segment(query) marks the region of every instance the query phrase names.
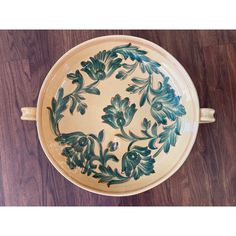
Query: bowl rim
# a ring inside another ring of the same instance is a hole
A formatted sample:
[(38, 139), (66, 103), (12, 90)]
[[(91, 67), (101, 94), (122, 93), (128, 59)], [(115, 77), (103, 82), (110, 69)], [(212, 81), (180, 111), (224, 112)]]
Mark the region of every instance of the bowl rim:
[[(167, 51), (155, 43), (143, 38), (127, 35), (107, 35), (93, 38), (85, 41), (77, 45), (69, 50), (65, 53), (56, 61), (47, 74), (41, 86), (40, 91), (38, 96), (36, 114), (36, 123), (39, 141), (44, 152), (50, 162), (56, 169), (60, 174), (72, 183), (77, 186), (81, 188), (90, 192), (102, 195), (109, 196), (129, 196), (141, 193), (149, 190), (157, 186), (162, 183), (166, 180), (170, 178), (173, 174), (177, 172), (189, 156), (195, 142), (197, 136), (199, 125), (199, 116), (200, 112), (199, 99), (196, 89), (191, 78), (186, 70), (178, 60)], [(145, 186), (138, 189), (124, 192), (107, 192), (103, 190), (97, 190), (77, 182), (74, 179), (67, 175), (67, 173), (59, 167), (57, 163), (51, 158), (49, 153), (44, 145), (41, 125), (41, 113), (43, 97), (48, 84), (51, 79), (51, 75), (56, 67), (65, 60), (66, 57), (75, 50), (87, 44), (93, 43), (109, 39), (116, 39), (114, 38), (123, 39), (128, 39), (137, 41), (144, 44), (148, 45), (154, 49), (156, 49), (161, 52), (168, 57), (170, 61), (178, 67), (181, 73), (185, 74), (185, 78), (186, 82), (191, 86), (191, 95), (195, 98), (197, 110), (196, 108), (196, 124), (195, 131), (192, 135), (192, 137), (186, 151), (184, 152), (182, 157), (175, 165), (167, 174), (151, 184)]]

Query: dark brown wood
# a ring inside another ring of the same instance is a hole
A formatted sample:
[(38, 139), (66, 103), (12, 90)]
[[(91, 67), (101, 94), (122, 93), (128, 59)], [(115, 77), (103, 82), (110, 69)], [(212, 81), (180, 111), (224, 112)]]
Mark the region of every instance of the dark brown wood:
[[(25, 205), (49, 205), (118, 206), (183, 205), (236, 205), (236, 64), (236, 31), (126, 31), (119, 30), (79, 31), (10, 31), (0, 31), (0, 205), (20, 206)], [(195, 145), (188, 159), (176, 174), (162, 184), (153, 189), (141, 194), (129, 197), (106, 197), (90, 193), (75, 186), (68, 181), (54, 169), (44, 154), (38, 140), (36, 127), (34, 122), (21, 122), (20, 117), (20, 107), (25, 106), (36, 106), (37, 98), (40, 87), (47, 73), (60, 56), (75, 45), (91, 38), (111, 34), (125, 34), (145, 38), (158, 44), (174, 55), (183, 65), (190, 75), (197, 89), (202, 107), (211, 107), (216, 109), (216, 120), (214, 124), (201, 125)]]

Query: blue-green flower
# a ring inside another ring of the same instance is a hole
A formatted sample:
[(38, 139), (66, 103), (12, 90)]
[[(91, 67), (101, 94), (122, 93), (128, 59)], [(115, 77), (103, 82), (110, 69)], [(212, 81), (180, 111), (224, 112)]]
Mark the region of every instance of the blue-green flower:
[(75, 133), (63, 134), (62, 134), (56, 138), (56, 142), (57, 141), (62, 144), (66, 144), (70, 146), (64, 148), (61, 154), (67, 157), (67, 163), (70, 168), (73, 169), (77, 166), (80, 166), (82, 169), (84, 166), (85, 160), (89, 160), (95, 155), (94, 152), (94, 140), (90, 137), (86, 135), (81, 132), (73, 132)]
[(119, 94), (116, 95), (116, 96), (111, 99), (111, 105), (109, 105), (103, 109), (106, 114), (102, 116), (103, 122), (108, 124), (114, 128), (116, 129), (124, 127), (129, 125), (133, 118), (136, 111), (137, 111), (136, 106), (135, 104), (130, 105), (130, 102), (128, 97), (127, 97), (122, 100)]
[(78, 151), (82, 150), (81, 151), (88, 145), (90, 145), (91, 141), (89, 140), (87, 136), (84, 136), (80, 137), (74, 145), (74, 146), (77, 150)]
[(94, 57), (90, 57), (90, 60), (81, 62), (82, 68), (83, 66), (82, 71), (84, 71), (91, 79), (96, 80), (103, 80), (111, 76), (113, 72), (121, 66), (122, 59), (117, 57), (117, 53), (110, 51), (105, 51), (105, 50), (100, 52), (96, 55)]
[(165, 76), (163, 84), (161, 82), (160, 84), (160, 88), (156, 90), (152, 89), (151, 90), (152, 94), (155, 95), (151, 103), (151, 113), (154, 119), (160, 124), (167, 124), (167, 118), (173, 121), (176, 120), (177, 117), (185, 115), (186, 113), (184, 106), (180, 103), (180, 96), (175, 96), (175, 91), (168, 83), (169, 78)]
[(150, 156), (151, 152), (147, 147), (134, 146), (131, 150), (125, 153), (122, 158), (122, 172), (124, 172), (126, 176), (133, 176), (135, 180), (140, 178), (140, 176), (145, 175), (150, 175), (150, 174), (155, 172), (154, 169), (154, 164), (155, 160)]
[(86, 72), (89, 76), (91, 79), (96, 80), (104, 80), (106, 77), (105, 68), (105, 64), (102, 62), (98, 60), (91, 57), (91, 61), (83, 62), (80, 64), (83, 66), (82, 71)]

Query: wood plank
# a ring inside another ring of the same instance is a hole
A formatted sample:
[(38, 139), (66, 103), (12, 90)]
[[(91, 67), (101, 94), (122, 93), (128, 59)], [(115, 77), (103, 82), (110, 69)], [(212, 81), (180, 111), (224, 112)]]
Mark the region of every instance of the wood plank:
[(30, 81), (29, 64), (28, 60), (22, 60), (20, 61), (12, 61), (0, 65), (0, 81), (2, 82), (2, 86), (0, 86), (0, 100), (5, 102), (0, 102), (0, 107), (1, 111), (0, 116), (1, 121), (0, 126), (1, 133), (0, 138), (1, 149), (0, 150), (1, 154), (2, 180), (3, 184), (5, 205), (41, 205), (41, 176), (38, 163), (37, 152), (38, 141), (35, 126), (35, 124), (30, 122), (21, 122), (20, 118), (20, 108), (24, 103), (32, 106), (31, 91), (31, 86), (34, 81)]

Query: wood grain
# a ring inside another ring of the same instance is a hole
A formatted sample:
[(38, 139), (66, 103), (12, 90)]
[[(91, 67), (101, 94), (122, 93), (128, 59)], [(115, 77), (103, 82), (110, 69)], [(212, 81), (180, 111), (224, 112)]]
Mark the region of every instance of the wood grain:
[[(138, 31), (109, 30), (89, 31), (12, 31), (0, 31), (0, 142), (0, 205), (16, 206), (43, 205), (54, 205), (111, 206), (134, 206), (209, 205), (236, 205), (236, 147), (235, 143), (236, 137), (236, 31)], [(211, 107), (216, 109), (216, 124), (201, 125), (195, 145), (188, 159), (176, 174), (162, 184), (153, 189), (141, 194), (129, 197), (106, 197), (90, 193), (79, 188), (70, 183), (54, 169), (44, 154), (38, 140), (36, 127), (34, 122), (21, 122), (20, 117), (20, 107), (25, 106), (36, 106), (37, 99), (41, 84), (50, 68), (65, 52), (74, 46), (86, 40), (96, 37), (111, 34), (125, 34), (145, 38), (158, 44), (174, 55), (186, 69), (190, 75), (197, 89), (202, 107)]]

